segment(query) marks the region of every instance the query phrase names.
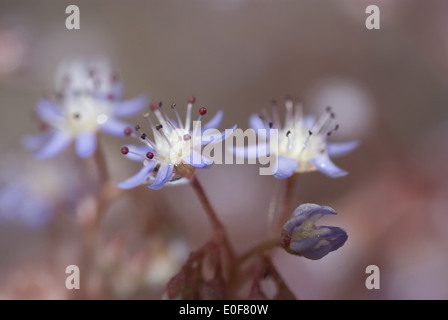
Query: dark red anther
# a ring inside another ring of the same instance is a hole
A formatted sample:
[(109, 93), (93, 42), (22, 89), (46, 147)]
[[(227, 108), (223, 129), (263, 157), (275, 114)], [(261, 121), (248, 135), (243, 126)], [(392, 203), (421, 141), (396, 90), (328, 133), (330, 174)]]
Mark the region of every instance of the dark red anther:
[(128, 128), (125, 128), (124, 133), (126, 136), (130, 136), (132, 133), (132, 129), (130, 127), (126, 127)]
[(152, 152), (148, 152), (146, 155), (147, 158), (149, 159), (153, 159), (154, 158), (154, 154)]
[(194, 96), (190, 96), (188, 99), (188, 103), (192, 103), (191, 104), (195, 103), (196, 98)]
[(144, 140), (145, 140), (147, 136), (146, 133), (142, 133), (141, 135), (141, 139)]
[(150, 106), (151, 110), (154, 111), (158, 109), (158, 104), (156, 103), (151, 103)]
[(121, 153), (124, 155), (128, 154), (129, 152), (129, 148), (125, 146), (124, 145), (121, 149)]
[(201, 107), (199, 110), (200, 115), (202, 116), (206, 114), (207, 113), (207, 109), (205, 107)]

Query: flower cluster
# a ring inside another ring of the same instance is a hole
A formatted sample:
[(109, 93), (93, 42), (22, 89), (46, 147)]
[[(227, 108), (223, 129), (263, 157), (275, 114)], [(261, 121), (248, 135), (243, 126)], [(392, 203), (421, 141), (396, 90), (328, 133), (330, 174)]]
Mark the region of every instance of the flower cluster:
[[(340, 227), (314, 225), (324, 215), (336, 215), (336, 211), (330, 207), (307, 203), (297, 207), (290, 218), (294, 188), (294, 179), (297, 174), (317, 170), (333, 178), (345, 176), (347, 172), (334, 164), (330, 158), (348, 153), (358, 146), (360, 142), (333, 143), (327, 140), (339, 128), (334, 112), (329, 107), (318, 120), (309, 115), (304, 117), (301, 103), (287, 98), (285, 104), (285, 120), (281, 123), (277, 105), (273, 103), (271, 113), (265, 111), (250, 116), (249, 124), (259, 139), (255, 144), (231, 148), (235, 155), (247, 158), (255, 158), (270, 155), (276, 163), (267, 170), (276, 178), (284, 179), (286, 186), (283, 200), (276, 202), (282, 207), (273, 209), (276, 215), (271, 226), (277, 237), (269, 239), (240, 256), (236, 254), (225, 228), (196, 175), (196, 169), (210, 168), (216, 161), (214, 146), (237, 132), (236, 125), (223, 131), (218, 130), (224, 114), (220, 110), (203, 125), (203, 120), (208, 114), (207, 108), (197, 106), (195, 97), (188, 98), (185, 110), (185, 120), (181, 118), (177, 105), (173, 102), (168, 108), (161, 103), (150, 102), (147, 96), (143, 95), (128, 101), (123, 101), (123, 85), (108, 63), (102, 60), (91, 63), (80, 60), (70, 60), (59, 69), (56, 84), (56, 96), (38, 101), (35, 111), (46, 130), (39, 136), (25, 136), (24, 145), (35, 152), (35, 158), (42, 159), (55, 157), (74, 141), (77, 162), (85, 165), (84, 159), (92, 156), (97, 148), (97, 137), (100, 132), (127, 139), (134, 138), (139, 144), (123, 144), (120, 152), (129, 160), (142, 163), (142, 167), (136, 174), (118, 183), (109, 181), (108, 175), (104, 174), (105, 160), (100, 153), (95, 154), (96, 169), (101, 177), (94, 188), (88, 178), (91, 166), (80, 166), (86, 171), (72, 172), (92, 188), (84, 187), (79, 197), (72, 197), (75, 203), (69, 203), (79, 219), (86, 259), (93, 259), (94, 241), (101, 218), (110, 204), (129, 189), (144, 185), (156, 191), (167, 185), (190, 184), (202, 205), (213, 231), (211, 239), (190, 255), (181, 268), (166, 284), (164, 297), (171, 299), (179, 298), (192, 299), (223, 299), (239, 297), (245, 286), (250, 288), (249, 298), (266, 298), (262, 283), (267, 276), (271, 277), (276, 288), (275, 299), (295, 298), (269, 256), (269, 249), (281, 247), (291, 254), (314, 260), (320, 259), (343, 246), (348, 238), (347, 232)], [(27, 190), (22, 184), (16, 187), (0, 189), (0, 202), (10, 210), (26, 216), (30, 211), (28, 207), (22, 210), (16, 196)], [(148, 261), (140, 257), (131, 276), (138, 284), (144, 277), (145, 269), (152, 255), (144, 255)], [(150, 132), (145, 132), (142, 126), (125, 123), (119, 118), (132, 116), (142, 112)], [(41, 211), (40, 216), (52, 216), (57, 209), (40, 204), (47, 194), (30, 203)], [(165, 229), (151, 226), (151, 231), (157, 234), (152, 238), (145, 233), (144, 241), (153, 242), (155, 246), (167, 240), (160, 230)], [(158, 213), (146, 212), (146, 205), (145, 216), (154, 215), (153, 219), (164, 223), (170, 219)], [(136, 193), (129, 192), (131, 199), (143, 201)], [(83, 266), (96, 266), (92, 261), (85, 260)], [(105, 270), (115, 270), (106, 260)], [(119, 249), (113, 245), (113, 252)]]

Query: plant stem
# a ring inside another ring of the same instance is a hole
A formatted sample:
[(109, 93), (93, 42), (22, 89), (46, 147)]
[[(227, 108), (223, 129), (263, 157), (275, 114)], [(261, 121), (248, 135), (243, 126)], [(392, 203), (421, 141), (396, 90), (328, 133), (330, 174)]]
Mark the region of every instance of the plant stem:
[(291, 203), (294, 198), (294, 191), (296, 184), (297, 179), (296, 178), (296, 174), (293, 174), (293, 175), (286, 179), (286, 186), (283, 199), (281, 208), (278, 214), (276, 222), (275, 232), (276, 236), (280, 234), (284, 223), (287, 221), (290, 214), (290, 209)]
[(222, 240), (229, 254), (229, 256), (232, 261), (236, 258), (233, 250), (229, 242), (224, 228), (222, 224), (218, 218), (216, 213), (209, 201), (209, 200), (202, 186), (197, 179), (196, 175), (193, 175), (190, 179), (190, 183), (197, 195), (200, 201), (203, 206), (207, 216), (213, 228), (215, 235), (215, 239), (218, 241)]
[(224, 228), (223, 227), (216, 214), (208, 199), (208, 198), (202, 186), (199, 182), (195, 175), (194, 174), (190, 180), (190, 183), (199, 198), (200, 201), (204, 208), (208, 218), (214, 230), (221, 230)]
[(253, 248), (245, 253), (245, 254), (238, 259), (237, 265), (239, 265), (243, 263), (248, 259), (254, 255), (263, 253), (264, 252), (275, 247), (280, 245), (279, 239), (272, 239), (258, 245)]

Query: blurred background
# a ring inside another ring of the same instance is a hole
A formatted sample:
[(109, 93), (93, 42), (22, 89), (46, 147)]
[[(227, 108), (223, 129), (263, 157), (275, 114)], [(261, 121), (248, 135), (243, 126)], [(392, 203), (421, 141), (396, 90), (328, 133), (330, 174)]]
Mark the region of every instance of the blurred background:
[[(443, 0), (367, 0), (298, 1), (239, 0), (145, 1), (141, 0), (51, 1), (0, 0), (0, 189), (0, 299), (68, 299), (71, 293), (65, 288), (65, 267), (78, 262), (80, 207), (90, 205), (84, 196), (89, 174), (69, 152), (47, 161), (37, 161), (19, 144), (23, 135), (39, 133), (39, 125), (33, 113), (37, 99), (54, 90), (55, 74), (60, 61), (68, 56), (109, 57), (117, 66), (126, 90), (126, 99), (147, 92), (153, 101), (176, 102), (181, 113), (188, 97), (195, 94), (198, 105), (207, 107), (210, 115), (224, 109), (223, 130), (236, 124), (243, 129), (248, 128), (248, 116), (266, 107), (273, 98), (282, 103), (286, 95), (299, 96), (304, 100), (305, 112), (318, 116), (328, 104), (334, 108), (341, 129), (332, 136), (332, 141), (361, 140), (361, 147), (333, 162), (350, 173), (346, 178), (331, 179), (318, 172), (299, 175), (293, 207), (309, 202), (332, 206), (339, 214), (320, 223), (343, 227), (349, 235), (347, 243), (340, 249), (317, 261), (292, 256), (280, 249), (273, 252), (275, 263), (291, 290), (299, 299), (448, 299), (448, 237), (444, 227), (448, 222), (448, 90), (448, 3)], [(154, 191), (142, 188), (138, 203), (125, 194), (110, 207), (102, 223), (100, 267), (108, 273), (111, 288), (119, 298), (160, 298), (167, 280), (179, 269), (191, 250), (196, 249), (211, 236), (210, 228), (199, 202), (188, 185)], [(282, 182), (271, 177), (258, 175), (259, 165), (218, 165), (197, 174), (240, 254), (267, 238), (269, 198)], [(135, 173), (140, 166), (123, 158), (119, 151), (124, 141), (101, 135), (101, 141), (111, 179), (118, 182)], [(65, 7), (74, 3), (80, 8), (80, 30), (67, 30)], [(373, 4), (380, 8), (380, 30), (369, 30), (365, 27), (366, 7)], [(367, 290), (365, 270), (370, 264), (380, 267), (380, 290)], [(144, 273), (145, 289), (138, 286)], [(94, 276), (87, 285), (96, 287)], [(150, 268), (141, 261), (151, 261)]]

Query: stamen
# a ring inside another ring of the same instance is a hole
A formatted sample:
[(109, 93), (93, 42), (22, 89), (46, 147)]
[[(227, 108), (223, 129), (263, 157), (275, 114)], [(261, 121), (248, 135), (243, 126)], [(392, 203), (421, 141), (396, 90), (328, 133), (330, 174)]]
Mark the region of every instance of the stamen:
[(201, 107), (199, 110), (199, 114), (202, 116), (206, 114), (207, 113), (207, 109), (205, 107)]
[(138, 134), (133, 132), (131, 133), (133, 137), (138, 138), (139, 138), (145, 142), (148, 146), (157, 151), (157, 148), (155, 144), (148, 138), (146, 133), (142, 132), (140, 126), (136, 124), (135, 129), (138, 133)]
[(291, 141), (292, 139), (290, 137), (291, 132), (289, 129), (286, 134), (287, 140), (288, 138), (288, 143), (287, 147), (288, 153), (292, 148), (292, 141)]
[(300, 152), (302, 152), (307, 146), (313, 133), (311, 130), (308, 130), (308, 135), (305, 140), (302, 146), (302, 148)]
[(173, 102), (171, 106), (171, 107), (174, 111), (177, 119), (178, 125), (182, 128), (180, 129), (184, 129), (184, 126), (182, 122), (179, 114), (176, 108), (176, 103)]
[(332, 130), (328, 131), (326, 135), (327, 135), (328, 138), (333, 132), (334, 132), (338, 130), (339, 126), (339, 124), (336, 124), (334, 128)]
[(318, 131), (316, 132), (321, 133), (325, 132), (328, 127), (331, 123), (334, 118), (335, 118), (335, 114), (331, 111), (331, 107), (329, 106), (327, 106), (325, 110), (326, 111), (325, 114), (322, 115), (313, 127), (313, 130)]
[(188, 98), (187, 111), (185, 123), (185, 127), (184, 125), (186, 131), (190, 131), (191, 113), (192, 107), (195, 102), (195, 97), (193, 96), (191, 96)]
[(286, 113), (285, 114), (285, 122), (284, 124), (285, 128), (288, 127), (293, 127), (293, 101), (291, 97), (286, 97), (285, 102)]
[(165, 134), (166, 133), (162, 130), (161, 130), (163, 127), (164, 126), (160, 124), (156, 126), (157, 131), (159, 132), (168, 144), (170, 147), (171, 148), (173, 147), (168, 138)]
[(161, 113), (159, 109), (163, 108), (162, 107), (162, 102), (159, 102), (158, 106), (155, 110), (153, 109), (155, 115), (157, 119), (161, 125), (166, 126), (166, 121), (162, 114)]
[(189, 134), (185, 134), (183, 137), (184, 141), (187, 141), (191, 139), (191, 135)]
[(294, 123), (294, 128), (297, 126), (302, 126), (303, 112), (303, 103), (301, 99), (300, 98), (296, 98), (295, 104)]
[(188, 99), (188, 103), (190, 104), (194, 104), (196, 99), (195, 98), (194, 96), (190, 96)]
[(282, 127), (281, 126), (281, 124), (279, 118), (277, 106), (277, 102), (274, 100), (271, 101), (271, 106), (273, 118), (274, 125), (278, 128)]
[(259, 117), (264, 121), (264, 125), (267, 126), (269, 126), (269, 123), (273, 123), (275, 126), (275, 123), (274, 123), (266, 110), (266, 109), (263, 108), (261, 111), (262, 112), (262, 116)]
[(152, 152), (148, 152), (146, 155), (147, 158), (149, 159), (153, 159), (154, 158), (154, 154)]
[(121, 149), (121, 153), (124, 155), (128, 154), (129, 152), (129, 148), (125, 146), (124, 145)]

